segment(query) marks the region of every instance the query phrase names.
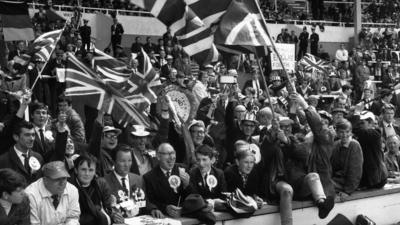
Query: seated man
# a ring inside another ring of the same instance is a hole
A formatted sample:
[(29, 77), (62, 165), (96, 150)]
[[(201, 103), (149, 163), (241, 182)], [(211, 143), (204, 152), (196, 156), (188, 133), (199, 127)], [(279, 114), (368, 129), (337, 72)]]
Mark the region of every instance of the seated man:
[(200, 145), (195, 152), (197, 166), (190, 170), (190, 184), (193, 189), (193, 192), (201, 195), (205, 199), (217, 207), (225, 202), (220, 199), (224, 198), (223, 192), (227, 191), (226, 183), (223, 171), (213, 166), (215, 162), (216, 158), (215, 153), (213, 149), (207, 145)]
[[(105, 176), (105, 179), (109, 185), (111, 189), (111, 193), (114, 198), (116, 198), (116, 204), (121, 205), (120, 210), (124, 217), (130, 217), (134, 216), (138, 214), (143, 214), (145, 210), (145, 204), (140, 205), (140, 202), (145, 202), (145, 197), (143, 189), (143, 183), (142, 178), (138, 175), (129, 172), (132, 164), (132, 159), (131, 148), (126, 145), (119, 145), (114, 151), (112, 155), (113, 159), (115, 163), (113, 171)], [(132, 211), (126, 207), (122, 207), (127, 201), (133, 199), (134, 205)]]
[(159, 161), (159, 165), (143, 176), (146, 189), (146, 195), (148, 196), (149, 204), (154, 204), (154, 206), (150, 207), (152, 217), (161, 218), (166, 214), (172, 217), (179, 217), (181, 212), (177, 207), (192, 191), (191, 187), (189, 184), (190, 176), (185, 171), (185, 169), (175, 164), (176, 157), (176, 153), (173, 147), (167, 143), (162, 143), (157, 150), (157, 157)]
[(400, 183), (400, 151), (399, 153), (400, 141), (399, 136), (395, 135), (391, 136), (389, 136), (386, 140), (386, 152), (384, 156), (386, 166), (388, 170), (389, 175), (388, 182), (393, 183)]
[(340, 140), (335, 141), (331, 159), (332, 167), (332, 178), (334, 182), (335, 188), (340, 194), (344, 193), (348, 195), (355, 191), (358, 187), (361, 179), (363, 168), (363, 155), (360, 144), (352, 138), (352, 127), (351, 123), (347, 120), (343, 119), (336, 123), (336, 130), (337, 136)]
[(75, 225), (79, 225), (80, 210), (79, 201), (79, 194), (77, 188), (66, 181), (70, 177), (67, 171), (66, 171), (64, 163), (60, 161), (54, 161), (44, 165), (42, 170), (43, 172), (43, 177), (38, 180), (27, 187), (25, 191), (29, 197), (31, 210), (30, 219), (31, 225), (52, 225), (56, 224)]
[(74, 175), (69, 181), (78, 189), (79, 195), (79, 202), (81, 211), (80, 220), (79, 218), (80, 225), (90, 225), (94, 224), (103, 225), (107, 225), (111, 224), (111, 221), (115, 223), (123, 223), (124, 221), (122, 215), (118, 214), (117, 212), (113, 213), (112, 208), (112, 200), (110, 188), (105, 180), (99, 177), (95, 177), (97, 159), (90, 155), (85, 154), (78, 157), (74, 162), (75, 166)]
[(24, 189), (26, 182), (23, 176), (14, 171), (10, 169), (0, 169), (0, 224), (11, 225), (30, 225), (30, 213), (29, 200), (25, 194)]

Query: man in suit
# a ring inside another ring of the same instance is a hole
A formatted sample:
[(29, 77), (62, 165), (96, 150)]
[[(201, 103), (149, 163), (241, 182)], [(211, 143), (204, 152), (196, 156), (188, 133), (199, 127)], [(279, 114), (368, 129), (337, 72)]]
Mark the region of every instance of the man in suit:
[(111, 27), (111, 42), (113, 50), (113, 54), (115, 55), (116, 51), (116, 46), (121, 44), (122, 36), (124, 32), (123, 26), (118, 22), (117, 18), (114, 18), (113, 21), (114, 22), (112, 26)]
[(149, 142), (149, 138), (150, 132), (146, 131), (144, 126), (140, 125), (133, 125), (134, 130), (128, 133), (128, 141), (132, 148), (131, 154), (132, 156), (132, 165), (130, 169), (130, 172), (134, 173), (140, 176), (145, 174), (155, 167), (157, 162), (155, 156), (155, 151), (147, 148)]
[[(136, 199), (134, 200), (140, 199), (144, 201), (145, 199), (143, 182), (141, 177), (135, 174), (129, 172), (132, 164), (132, 159), (131, 150), (129, 146), (125, 145), (121, 145), (115, 149), (113, 156), (112, 156), (115, 163), (114, 171), (108, 174), (104, 177), (109, 185), (111, 190), (111, 194), (116, 198), (117, 204), (124, 202), (125, 197)], [(141, 214), (145, 212), (145, 208), (141, 206), (140, 211), (133, 213), (136, 214), (141, 213)], [(129, 212), (125, 212), (125, 214), (129, 214)]]
[(172, 62), (173, 64), (173, 59), (172, 55), (167, 55), (166, 57), (167, 63), (165, 65), (161, 66), (161, 71), (160, 76), (166, 78), (168, 78), (170, 73), (171, 73), (172, 67), (173, 69)]
[(82, 39), (82, 45), (83, 43), (82, 50), (84, 50), (86, 46), (86, 49), (88, 52), (90, 49), (90, 42), (91, 32), (91, 28), (92, 27), (88, 26), (88, 20), (86, 19), (84, 19), (84, 25), (80, 27), (79, 28), (79, 32)]
[(310, 52), (313, 56), (314, 55), (318, 57), (319, 56), (318, 54), (318, 50), (319, 36), (316, 32), (315, 34), (315, 27), (312, 27), (311, 30), (312, 30), (312, 34), (310, 36)]
[(8, 60), (14, 60), (12, 59), (16, 56), (22, 56), (20, 55), (24, 54), (25, 49), (25, 45), (24, 41), (19, 41), (17, 44), (16, 48), (15, 50), (10, 52), (8, 56)]
[(131, 48), (131, 52), (133, 53), (137, 53), (141, 52), (141, 50), (143, 46), (141, 42), (141, 40), (140, 36), (136, 36), (138, 37), (135, 37), (135, 41), (136, 42), (132, 43)]
[(51, 130), (47, 127), (48, 119), (49, 121), (48, 107), (42, 103), (37, 102), (32, 104), (30, 108), (30, 115), (34, 128), (34, 138), (35, 136), (33, 148), (32, 150), (40, 154), (46, 162), (48, 158), (54, 150), (55, 146), (55, 141), (52, 135)]
[(28, 183), (31, 183), (36, 180), (40, 177), (40, 173), (41, 165), (43, 165), (43, 160), (42, 156), (38, 153), (32, 150), (34, 146), (35, 138), (35, 132), (33, 124), (22, 119), (16, 126), (13, 132), (13, 138), (16, 144), (11, 148), (7, 152), (0, 156), (0, 168), (10, 168), (24, 176)]
[(382, 136), (383, 139), (386, 140), (386, 138), (394, 135), (400, 135), (400, 127), (394, 123), (395, 108), (393, 105), (389, 104), (385, 104), (382, 108), (382, 120), (379, 122), (379, 126), (381, 130)]
[(175, 164), (176, 158), (176, 153), (173, 147), (167, 143), (162, 143), (157, 150), (157, 158), (159, 162), (159, 165), (143, 176), (146, 189), (146, 194), (150, 203), (152, 204), (150, 208), (152, 217), (161, 218), (166, 214), (175, 218), (179, 216), (181, 212), (177, 206), (179, 202), (184, 200), (188, 195), (192, 193), (192, 189), (189, 184), (190, 176), (186, 173), (185, 169)]
[(216, 158), (213, 150), (210, 146), (206, 145), (202, 145), (198, 147), (195, 153), (197, 164), (197, 166), (190, 170), (190, 185), (192, 186), (194, 193), (200, 194), (204, 199), (211, 199), (215, 207), (225, 202), (221, 200), (224, 196), (222, 193), (227, 191), (226, 183), (223, 171), (219, 169), (212, 166), (215, 162)]
[(309, 37), (309, 33), (307, 31), (307, 27), (304, 26), (303, 28), (303, 32), (299, 35), (299, 46), (298, 59), (301, 59), (307, 52)]
[(375, 101), (372, 103), (371, 110), (376, 116), (379, 116), (381, 114), (383, 106), (386, 105), (390, 104), (391, 100), (392, 100), (393, 94), (390, 89), (382, 89), (380, 95), (380, 100)]
[(16, 172), (11, 169), (0, 169), (0, 224), (11, 225), (30, 225), (30, 212), (29, 199), (25, 194), (24, 189), (26, 182), (23, 176)]

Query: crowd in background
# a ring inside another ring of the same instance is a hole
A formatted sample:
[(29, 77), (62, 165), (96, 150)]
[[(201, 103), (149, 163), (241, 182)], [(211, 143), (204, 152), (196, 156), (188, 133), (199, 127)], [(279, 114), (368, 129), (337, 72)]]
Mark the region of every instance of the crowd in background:
[[(226, 200), (225, 192), (236, 192), (237, 187), (247, 198), (246, 213), (250, 214), (267, 203), (280, 205), (281, 224), (288, 225), (295, 223), (292, 216), (292, 200), (312, 199), (318, 208), (318, 217), (325, 218), (333, 208), (335, 197), (345, 199), (355, 191), (382, 187), (387, 183), (400, 183), (399, 152), (398, 97), (396, 91), (400, 76), (398, 68), (397, 41), (398, 35), (390, 29), (372, 32), (365, 28), (359, 36), (360, 45), (350, 50), (343, 42), (332, 58), (320, 49), (318, 35), (312, 26), (311, 35), (305, 27), (299, 36), (284, 29), (275, 39), (281, 43), (294, 43), (298, 46), (296, 70), (288, 75), (282, 71), (271, 71), (265, 58), (260, 69), (253, 56), (231, 56), (214, 65), (197, 65), (185, 52), (169, 32), (152, 44), (151, 38), (137, 37), (130, 48), (130, 53), (139, 53), (142, 47), (147, 53), (153, 66), (160, 74), (163, 90), (174, 89), (188, 96), (191, 112), (189, 121), (181, 121), (176, 115), (176, 110), (164, 92), (158, 93), (158, 102), (150, 106), (146, 112), (151, 122), (151, 129), (133, 123), (121, 128), (117, 119), (91, 108), (79, 113), (73, 106), (78, 103), (63, 95), (65, 84), (56, 79), (56, 68), (65, 68), (66, 52), (73, 54), (86, 65), (90, 67), (93, 56), (93, 46), (87, 43), (87, 21), (81, 27), (73, 23), (67, 24), (43, 75), (33, 90), (28, 90), (46, 62), (33, 55), (31, 68), (23, 70), (14, 59), (29, 49), (25, 42), (18, 42), (9, 47), (7, 66), (2, 67), (0, 125), (0, 202), (6, 213), (0, 219), (8, 219), (15, 224), (102, 224), (119, 223), (126, 217), (148, 214), (158, 218), (166, 216), (178, 218), (185, 212), (176, 206), (197, 197), (190, 194), (199, 194), (205, 201), (200, 215), (186, 212), (185, 216), (195, 217), (209, 224), (215, 223), (214, 211), (227, 211), (235, 205)], [(105, 52), (126, 63), (132, 73), (137, 73), (138, 61), (129, 57), (128, 51), (121, 46), (122, 26), (115, 17), (114, 24), (109, 28), (112, 42)], [(50, 21), (39, 12), (33, 18), (36, 34), (64, 27), (63, 20)], [(327, 61), (318, 68), (302, 61), (307, 52)], [(30, 123), (24, 120), (24, 113), (29, 106)], [(125, 205), (126, 199), (133, 199), (134, 206)], [(28, 198), (21, 194), (25, 185)], [(72, 20), (79, 20), (78, 12)]]

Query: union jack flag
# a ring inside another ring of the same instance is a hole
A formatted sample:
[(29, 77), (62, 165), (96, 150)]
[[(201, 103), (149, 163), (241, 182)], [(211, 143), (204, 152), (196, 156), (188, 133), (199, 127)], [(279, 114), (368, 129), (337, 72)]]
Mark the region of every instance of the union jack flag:
[(151, 63), (150, 59), (144, 50), (142, 49), (137, 59), (139, 63), (137, 73), (133, 73), (127, 82), (125, 86), (121, 89), (123, 94), (128, 101), (135, 105), (138, 110), (141, 111), (145, 110), (151, 103), (155, 103), (157, 99), (157, 95), (156, 94), (161, 84), (160, 78), (158, 72), (156, 72)]
[(111, 115), (117, 122), (123, 126), (127, 126), (129, 123), (140, 124), (148, 127), (149, 123), (148, 118), (134, 107), (118, 90), (102, 80), (100, 76), (96, 74), (96, 72), (86, 66), (73, 55), (68, 52), (67, 67), (65, 70), (66, 74), (66, 78), (67, 88), (65, 92), (65, 96), (79, 97), (79, 101), (87, 105), (102, 111)]
[(324, 60), (320, 59), (320, 58), (308, 53), (306, 53), (306, 54), (299, 62), (304, 68), (305, 71), (320, 71), (326, 74), (329, 72), (327, 71), (330, 66), (328, 62)]
[(97, 49), (94, 49), (94, 53), (92, 61), (92, 68), (100, 75), (104, 82), (109, 83), (112, 85), (117, 85), (126, 82), (130, 77), (132, 73), (132, 70), (128, 68), (126, 64)]
[(57, 30), (45, 33), (35, 39), (30, 50), (30, 52), (34, 53), (39, 57), (46, 62), (50, 59), (51, 55), (54, 50), (57, 43), (60, 38), (62, 33), (63, 33), (63, 29), (59, 29), (61, 30)]

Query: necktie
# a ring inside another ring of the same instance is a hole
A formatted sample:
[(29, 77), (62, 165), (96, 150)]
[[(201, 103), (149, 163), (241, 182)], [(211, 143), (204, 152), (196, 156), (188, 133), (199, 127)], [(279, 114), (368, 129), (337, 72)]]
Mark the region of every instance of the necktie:
[(23, 153), (22, 155), (24, 158), (24, 166), (27, 172), (30, 173), (29, 158), (27, 153)]
[(242, 175), (243, 185), (243, 187), (246, 187), (247, 183), (248, 175)]
[(59, 204), (59, 196), (57, 195), (52, 195), (51, 197), (53, 200), (53, 205), (56, 210)]
[(43, 129), (39, 129), (39, 136), (40, 134), (41, 144), (44, 151), (45, 149), (45, 143)]
[(127, 195), (129, 194), (128, 189), (125, 182), (126, 180), (125, 176), (124, 178), (123, 176), (121, 179), (122, 186), (124, 190)]
[(166, 177), (169, 178), (171, 174), (170, 171), (167, 171), (166, 173)]
[(207, 187), (207, 180), (208, 174), (205, 174), (203, 177), (203, 184), (206, 189)]

